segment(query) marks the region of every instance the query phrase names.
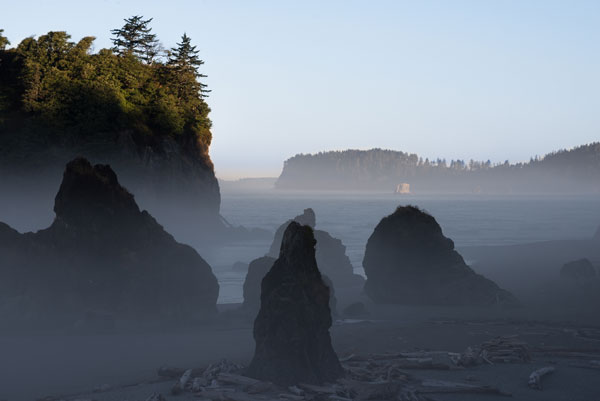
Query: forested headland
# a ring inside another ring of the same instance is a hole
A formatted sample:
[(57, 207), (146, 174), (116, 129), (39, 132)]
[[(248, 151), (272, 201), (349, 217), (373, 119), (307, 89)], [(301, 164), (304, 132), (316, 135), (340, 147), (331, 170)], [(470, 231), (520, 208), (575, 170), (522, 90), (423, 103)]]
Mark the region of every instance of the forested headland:
[[(31, 200), (54, 192), (66, 163), (80, 155), (95, 163), (110, 164), (128, 189), (133, 192), (143, 205), (168, 224), (172, 220), (172, 227), (199, 225), (209, 231), (223, 226), (219, 215), (220, 193), (209, 151), (212, 138), (207, 97), (209, 93), (201, 68), (204, 63), (196, 46), (188, 35), (183, 33), (179, 42), (165, 49), (152, 29), (152, 18), (134, 16), (124, 20), (124, 25), (111, 30), (112, 47), (94, 50), (94, 36), (86, 36), (75, 42), (66, 31), (53, 31), (39, 36), (26, 38), (19, 43), (10, 43), (10, 33), (0, 30), (0, 191)], [(187, 206), (174, 208), (175, 204)]]
[(569, 150), (560, 150), (541, 157), (532, 158), (529, 162), (512, 164), (507, 161), (494, 164), (489, 161), (473, 161), (436, 159), (436, 160), (423, 159), (417, 155), (398, 151), (380, 149), (333, 151), (314, 154), (299, 154), (285, 161), (283, 170), (276, 184), (277, 189), (341, 190), (374, 190), (393, 191), (399, 183), (409, 183), (412, 192), (491, 193), (596, 193), (600, 192), (600, 142), (584, 145)]
[(0, 110), (1, 132), (14, 138), (3, 138), (3, 152), (8, 150), (6, 140), (41, 142), (54, 145), (73, 145), (86, 143), (113, 142), (115, 135), (123, 130), (132, 130), (136, 142), (156, 147), (161, 137), (170, 137), (196, 151), (207, 154), (211, 139), (209, 109), (204, 97), (208, 91), (202, 82), (199, 68), (203, 63), (186, 33), (174, 48), (164, 51), (150, 26), (152, 19), (135, 16), (125, 20), (123, 27), (112, 30), (114, 48), (92, 52), (94, 37), (89, 35), (74, 43), (67, 32), (59, 31), (24, 39), (13, 48), (0, 30)]

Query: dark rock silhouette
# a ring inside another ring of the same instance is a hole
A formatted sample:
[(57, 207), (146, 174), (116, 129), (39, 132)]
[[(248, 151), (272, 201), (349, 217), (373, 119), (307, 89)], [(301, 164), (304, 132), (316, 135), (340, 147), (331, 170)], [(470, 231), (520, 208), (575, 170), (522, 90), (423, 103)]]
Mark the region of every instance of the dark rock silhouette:
[(0, 304), (13, 306), (4, 310), (14, 313), (15, 318), (41, 322), (45, 319), (68, 322), (90, 316), (111, 314), (117, 318), (158, 318), (191, 319), (215, 312), (219, 287), (210, 267), (191, 247), (178, 243), (145, 211), (140, 211), (132, 194), (120, 185), (114, 171), (107, 165), (92, 166), (86, 159), (78, 158), (67, 164), (62, 183), (55, 200), (55, 220), (49, 228), (33, 233), (20, 234), (5, 225), (0, 225)]
[(564, 264), (560, 272), (560, 276), (565, 279), (567, 279), (579, 281), (583, 281), (593, 279), (597, 277), (597, 273), (595, 268), (589, 260), (585, 258)]
[(243, 305), (245, 308), (256, 309), (260, 308), (261, 284), (262, 280), (272, 267), (276, 259), (268, 256), (265, 256), (254, 260), (248, 265), (248, 269), (243, 286), (243, 299), (244, 297)]
[(516, 305), (517, 301), (510, 293), (499, 288), (495, 283), (476, 273), (466, 265), (460, 254), (454, 250), (454, 242), (443, 235), (441, 228), (432, 216), (413, 206), (400, 207), (392, 214), (382, 219), (368, 240), (363, 264), (367, 278), (364, 290), (372, 300), (378, 303), (388, 303), (430, 305)]
[[(316, 249), (316, 259), (320, 271), (329, 277), (336, 288), (361, 287), (364, 285), (364, 279), (359, 275), (354, 274), (352, 265), (346, 253), (346, 249), (341, 240), (333, 237), (325, 231), (319, 230), (314, 230), (314, 235), (317, 242)], [(316, 217), (314, 211), (309, 208), (304, 210), (303, 214), (297, 216), (293, 219), (286, 222), (279, 227), (276, 232), (269, 251), (267, 255), (271, 257), (277, 257), (280, 249), (284, 231), (292, 221), (315, 228), (316, 222)]]
[[(261, 286), (262, 280), (272, 267), (276, 259), (268, 256), (265, 256), (254, 260), (249, 264), (245, 280), (243, 286), (243, 295), (244, 299), (243, 303), (243, 307), (251, 312), (258, 310), (260, 306), (260, 302)], [(335, 296), (335, 289), (333, 283), (326, 275), (322, 275), (323, 281), (330, 290), (330, 301), (329, 303), (332, 314), (335, 315), (336, 313), (337, 300)]]
[(262, 281), (261, 300), (260, 310), (254, 324), (254, 336), (256, 343), (255, 355), (246, 372), (249, 376), (283, 385), (289, 385), (297, 383), (310, 383), (317, 384), (335, 380), (343, 374), (342, 368), (332, 347), (329, 332), (332, 322), (329, 304), (329, 289), (323, 281), (315, 259), (315, 239), (311, 228), (292, 221), (285, 230), (279, 257)]
[(312, 208), (306, 208), (301, 215), (298, 215), (279, 226), (275, 233), (274, 238), (267, 255), (271, 257), (278, 258), (284, 233), (288, 225), (293, 221), (294, 221), (302, 225), (308, 226), (314, 229), (316, 222), (316, 217), (315, 213)]

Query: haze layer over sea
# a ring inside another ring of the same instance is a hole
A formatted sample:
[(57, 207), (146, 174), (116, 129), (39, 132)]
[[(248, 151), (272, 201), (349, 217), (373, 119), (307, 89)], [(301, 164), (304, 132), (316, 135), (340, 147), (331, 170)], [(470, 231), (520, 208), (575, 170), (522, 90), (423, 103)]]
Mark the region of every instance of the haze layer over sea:
[[(317, 227), (342, 240), (356, 272), (363, 274), (362, 263), (366, 242), (381, 218), (390, 214), (400, 205), (412, 204), (424, 209), (434, 216), (441, 226), (445, 235), (454, 240), (457, 248), (481, 245), (505, 245), (539, 241), (588, 238), (592, 236), (600, 223), (600, 195), (578, 196), (563, 195), (550, 197), (545, 196), (427, 195), (402, 195), (383, 193), (348, 193), (286, 192), (271, 190), (258, 192), (227, 191), (222, 193), (221, 213), (231, 224), (268, 229), (273, 232), (285, 221), (301, 213), (306, 208), (313, 208), (317, 217)], [(233, 303), (242, 301), (242, 287), (246, 271), (233, 271), (232, 266), (237, 260), (246, 263), (267, 253), (271, 240), (259, 240), (235, 244), (201, 254), (211, 265), (221, 285), (219, 303)]]

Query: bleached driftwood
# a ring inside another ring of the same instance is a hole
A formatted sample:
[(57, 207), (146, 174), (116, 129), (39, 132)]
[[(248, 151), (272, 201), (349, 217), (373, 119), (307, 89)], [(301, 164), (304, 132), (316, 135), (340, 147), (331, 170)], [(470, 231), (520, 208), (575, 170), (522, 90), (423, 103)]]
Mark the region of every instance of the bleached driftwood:
[(427, 393), (431, 394), (436, 393), (450, 393), (493, 394), (507, 396), (511, 396), (511, 394), (503, 391), (495, 387), (484, 385), (475, 385), (471, 384), (447, 381), (430, 379), (425, 379), (421, 384), (418, 390), (419, 393)]
[(217, 375), (217, 379), (219, 382), (244, 386), (250, 386), (255, 385), (261, 381), (252, 378), (236, 374), (228, 373), (220, 373)]
[(530, 374), (528, 383), (529, 387), (538, 390), (542, 390), (542, 382), (541, 382), (543, 377), (554, 372), (555, 368), (551, 366), (547, 366), (536, 370)]
[(398, 359), (391, 361), (391, 365), (396, 368), (403, 369), (417, 369), (448, 370), (451, 368), (450, 365), (444, 363), (434, 362), (432, 358), (406, 358), (404, 359)]
[(174, 385), (172, 388), (171, 393), (174, 395), (180, 394), (181, 392), (185, 391), (186, 386), (190, 380), (192, 376), (192, 369), (189, 369), (184, 372), (180, 378)]
[(504, 336), (492, 339), (477, 346), (469, 347), (461, 354), (457, 355), (451, 355), (452, 361), (459, 366), (473, 366), (485, 363), (489, 364), (502, 363), (516, 363), (529, 362), (531, 358), (528, 345), (526, 343), (519, 341), (517, 336)]
[(544, 356), (549, 356), (567, 358), (579, 359), (583, 359), (600, 360), (600, 350), (596, 349), (590, 350), (586, 349), (582, 349), (574, 348), (576, 349), (564, 348), (543, 347), (539, 347), (534, 350), (535, 353), (540, 354)]
[(396, 353), (374, 354), (368, 354), (364, 355), (356, 354), (351, 354), (345, 357), (338, 359), (342, 362), (355, 362), (374, 361), (391, 360), (405, 358), (429, 358), (437, 356), (448, 356), (452, 353), (445, 351), (417, 351), (413, 352), (400, 352)]

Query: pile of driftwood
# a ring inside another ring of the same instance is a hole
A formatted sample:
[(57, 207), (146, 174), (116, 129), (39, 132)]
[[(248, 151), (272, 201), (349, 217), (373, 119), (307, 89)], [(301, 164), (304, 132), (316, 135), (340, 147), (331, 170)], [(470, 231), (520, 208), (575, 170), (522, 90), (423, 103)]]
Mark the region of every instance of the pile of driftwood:
[(531, 356), (528, 345), (518, 339), (518, 336), (500, 336), (473, 347), (469, 347), (461, 354), (454, 358), (454, 362), (459, 366), (474, 366), (482, 364), (509, 363), (526, 363), (531, 361)]
[[(241, 401), (275, 400), (308, 401), (318, 401), (322, 400), (339, 401), (381, 399), (404, 401), (422, 401), (429, 400), (429, 394), (444, 393), (471, 393), (509, 395), (494, 387), (476, 384), (415, 378), (403, 370), (408, 369), (462, 369), (453, 365), (448, 353), (440, 352), (409, 352), (405, 353), (359, 355), (351, 355), (341, 360), (347, 376), (335, 382), (324, 385), (299, 384), (289, 387), (278, 386), (272, 383), (254, 379), (243, 375), (244, 370), (242, 366), (225, 361), (210, 366), (205, 369), (190, 369), (186, 370), (163, 368), (159, 369), (159, 375), (176, 378), (171, 393), (191, 392), (200, 400)], [(163, 399), (160, 394), (153, 394), (145, 401), (159, 401)]]

